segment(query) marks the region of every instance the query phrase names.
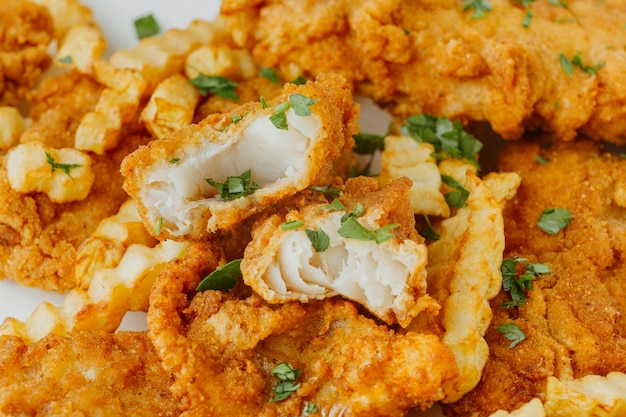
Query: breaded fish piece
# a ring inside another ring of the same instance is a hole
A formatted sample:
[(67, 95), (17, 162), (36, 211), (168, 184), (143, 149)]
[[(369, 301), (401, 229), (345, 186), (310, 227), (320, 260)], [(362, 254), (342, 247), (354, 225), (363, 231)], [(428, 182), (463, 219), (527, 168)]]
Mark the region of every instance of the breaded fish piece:
[(341, 76), (327, 75), (305, 85), (286, 84), (282, 95), (266, 103), (249, 103), (234, 109), (228, 113), (210, 116), (197, 125), (193, 125), (139, 149), (124, 159), (121, 170), (125, 177), (124, 188), (139, 204), (140, 213), (147, 228), (153, 230), (158, 239), (199, 239), (219, 230), (231, 229), (253, 214), (310, 186), (326, 174), (343, 151), (351, 148), (354, 142), (352, 135), (358, 132), (358, 106), (353, 101), (350, 88)]
[[(335, 416), (369, 416), (373, 415), (402, 416), (413, 406), (425, 408), (443, 396), (442, 385), (457, 373), (452, 354), (435, 336), (416, 333), (400, 335), (359, 314), (352, 302), (336, 299), (303, 304), (291, 302), (272, 308), (257, 296), (247, 296), (242, 285), (227, 294), (216, 291), (194, 292), (199, 280), (218, 265), (219, 249), (211, 243), (201, 243), (190, 248), (188, 257), (170, 264), (156, 282), (150, 301), (148, 316), (149, 333), (166, 370), (174, 375), (175, 381), (171, 389), (180, 400), (184, 415), (259, 416), (303, 416), (313, 405), (320, 415)], [(276, 399), (280, 384), (272, 370), (283, 362), (300, 371), (293, 385), (299, 384), (287, 398)]]
[(265, 66), (277, 68), (289, 77), (314, 75), (320, 72), (338, 72), (356, 85), (356, 90), (371, 97), (400, 117), (425, 113), (466, 121), (487, 121), (497, 133), (508, 139), (520, 138), (525, 130), (538, 128), (552, 132), (562, 140), (572, 140), (579, 131), (596, 139), (626, 144), (626, 128), (624, 102), (626, 95), (622, 74), (626, 68), (626, 51), (620, 46), (626, 43), (623, 23), (626, 19), (626, 6), (621, 2), (569, 1), (517, 1), (501, 0), (462, 2), (455, 0), (364, 0), (298, 1), (223, 0), (221, 14), (235, 35), (234, 39)]
[[(311, 204), (292, 210), (285, 216), (278, 214), (267, 216), (256, 223), (252, 230), (253, 241), (247, 245), (241, 265), (244, 282), (270, 303), (281, 303), (293, 300), (304, 302), (340, 295), (359, 303), (387, 324), (399, 323), (406, 327), (422, 310), (429, 309), (435, 314), (440, 306), (426, 294), (426, 277), (427, 247), (415, 229), (415, 222), (408, 194), (412, 182), (406, 178), (398, 179), (379, 191), (377, 180), (366, 177), (359, 177), (347, 181), (341, 197), (334, 201)], [(316, 248), (309, 236), (311, 232), (328, 234), (329, 239), (328, 248)], [(349, 235), (347, 225), (350, 214), (360, 210), (359, 205), (364, 211), (352, 220), (360, 235)], [(285, 229), (293, 221), (297, 227)]]
[(168, 373), (164, 371), (145, 332), (126, 332), (110, 333), (103, 331), (83, 331), (64, 336), (50, 335), (39, 341), (31, 344), (15, 336), (0, 336), (0, 415), (15, 416), (31, 415), (46, 416), (96, 416), (100, 415), (117, 416), (125, 415), (142, 416), (177, 416), (177, 402), (168, 389), (172, 381)]
[[(502, 171), (514, 171), (521, 175), (522, 182), (516, 196), (508, 202), (503, 212), (506, 241), (504, 258), (526, 258), (528, 262), (545, 264), (553, 272), (540, 275), (532, 283), (532, 289), (524, 290), (527, 303), (517, 307), (502, 308), (504, 303), (511, 301), (510, 293), (503, 291), (490, 302), (494, 316), (485, 336), (490, 349), (482, 379), (475, 389), (455, 403), (445, 406), (449, 416), (487, 416), (499, 409), (511, 411), (535, 398), (546, 400), (546, 385), (549, 377), (555, 377), (564, 383), (589, 375), (607, 376), (611, 371), (626, 373), (626, 260), (626, 160), (617, 155), (609, 153), (598, 144), (582, 138), (567, 144), (549, 142), (552, 138), (546, 136), (540, 141), (528, 141), (511, 144), (501, 153), (497, 168)], [(538, 228), (538, 221), (546, 208), (562, 208), (571, 212), (571, 223), (553, 236)], [(513, 348), (496, 327), (514, 322), (527, 337)], [(523, 273), (526, 262), (519, 262), (517, 274)]]

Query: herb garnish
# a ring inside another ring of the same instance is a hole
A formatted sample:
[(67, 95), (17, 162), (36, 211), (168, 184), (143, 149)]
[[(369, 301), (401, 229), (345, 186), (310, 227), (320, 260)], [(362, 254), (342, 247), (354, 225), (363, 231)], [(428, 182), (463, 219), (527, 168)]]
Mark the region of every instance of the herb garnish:
[(262, 96), (260, 97), (260, 101), (262, 108), (262, 109), (266, 109), (270, 106), (268, 106), (266, 101), (264, 97)]
[(341, 201), (336, 199), (332, 203), (325, 205), (321, 207), (323, 210), (332, 211), (345, 211), (345, 207)]
[(302, 220), (292, 220), (294, 221), (289, 221), (284, 223), (279, 226), (283, 230), (289, 230), (297, 228), (305, 224)]
[(332, 187), (328, 185), (324, 186), (312, 186), (309, 188), (313, 191), (320, 192), (332, 199), (339, 197), (341, 190)]
[(228, 292), (237, 284), (237, 278), (242, 276), (240, 268), (241, 259), (236, 259), (218, 268), (205, 277), (196, 288), (196, 291), (216, 290)]
[(302, 371), (298, 369), (294, 369), (292, 365), (286, 362), (282, 362), (270, 371), (271, 373), (277, 376), (280, 381), (276, 385), (273, 391), (274, 395), (271, 401), (276, 402), (284, 400), (289, 397), (290, 394), (300, 388), (301, 384), (294, 382), (302, 375)]
[(274, 69), (269, 67), (262, 67), (260, 71), (259, 75), (265, 78), (275, 84), (280, 84), (280, 82), (276, 73)]
[(468, 133), (464, 130), (461, 121), (457, 120), (453, 123), (450, 119), (443, 117), (438, 117), (426, 114), (414, 115), (408, 117), (401, 129), (404, 134), (413, 138), (419, 142), (424, 142), (431, 143), (435, 148), (435, 153), (432, 155), (435, 159), (440, 160), (446, 157), (459, 158), (464, 158), (480, 169), (476, 155), (482, 148), (483, 144), (473, 136)]
[(398, 224), (390, 224), (373, 231), (366, 228), (360, 224), (355, 216), (347, 216), (338, 231), (339, 235), (345, 238), (350, 238), (358, 240), (374, 240), (378, 245), (393, 237), (393, 234), (389, 232), (400, 225)]
[(251, 170), (248, 170), (238, 176), (228, 176), (224, 183), (220, 183), (212, 179), (206, 179), (207, 182), (220, 190), (220, 197), (225, 201), (230, 201), (254, 193), (259, 187), (259, 183), (255, 181), (251, 181)]
[(79, 164), (64, 164), (56, 162), (54, 158), (49, 152), (45, 152), (46, 160), (51, 166), (51, 173), (58, 169), (64, 172), (74, 182), (74, 178), (71, 176), (70, 171), (77, 168), (83, 166)]
[(384, 144), (385, 136), (381, 135), (366, 133), (360, 133), (353, 135), (355, 142), (355, 146), (353, 147), (353, 151), (359, 154), (366, 155), (373, 154), (377, 151), (384, 151)]
[(308, 229), (305, 229), (305, 232), (313, 247), (316, 252), (322, 252), (327, 250), (330, 242), (330, 238), (327, 233), (326, 233), (321, 229), (317, 231), (312, 230)]
[(159, 235), (162, 229), (163, 222), (163, 218), (161, 217), (159, 217), (156, 222), (155, 224), (154, 233), (155, 235)]
[(550, 4), (560, 6), (567, 9), (568, 8), (569, 8), (568, 4), (562, 1), (556, 0), (550, 0)]
[(514, 259), (504, 258), (501, 266), (502, 280), (502, 289), (510, 294), (511, 301), (503, 304), (502, 308), (515, 307), (526, 304), (527, 297), (525, 291), (533, 289), (532, 283), (538, 276), (552, 272), (546, 264), (536, 263), (527, 263), (525, 272), (518, 277), (516, 272), (518, 262), (527, 262), (527, 259), (515, 257)]
[(571, 212), (569, 210), (562, 208), (546, 208), (542, 213), (537, 223), (540, 228), (547, 233), (554, 236), (561, 230), (571, 224), (572, 218)]
[(445, 200), (450, 207), (455, 208), (461, 208), (467, 206), (467, 200), (469, 197), (469, 191), (460, 184), (454, 177), (443, 174), (441, 174), (441, 178), (443, 183), (455, 190), (448, 192), (444, 195)]
[(291, 83), (297, 85), (301, 85), (306, 84), (307, 80), (303, 75), (300, 75), (290, 82)]
[(273, 125), (278, 129), (284, 130), (288, 130), (287, 118), (285, 112), (287, 110), (290, 108), (290, 104), (287, 101), (278, 105), (274, 109), (274, 113), (269, 118)]
[(476, 19), (481, 18), (485, 16), (485, 12), (489, 12), (492, 10), (491, 5), (488, 0), (468, 0), (463, 3), (463, 11), (470, 9), (474, 10), (472, 17), (472, 19)]
[(312, 99), (301, 94), (296, 93), (290, 95), (289, 99), (291, 106), (296, 114), (296, 115), (301, 116), (308, 116), (312, 114), (310, 107), (319, 101), (319, 99)]
[(549, 158), (545, 158), (540, 156), (536, 156), (535, 159), (535, 160), (538, 164), (542, 166), (546, 166), (549, 161)]
[(204, 96), (210, 93), (223, 98), (230, 99), (236, 101), (240, 99), (235, 90), (238, 86), (238, 83), (222, 76), (216, 75), (206, 75), (200, 72), (196, 77), (190, 80), (191, 84), (194, 85), (201, 95)]
[(496, 330), (502, 334), (508, 340), (513, 341), (509, 345), (509, 349), (513, 348), (527, 337), (525, 334), (515, 323), (505, 323), (507, 324), (502, 324), (496, 327)]
[(525, 7), (527, 7), (531, 6), (534, 1), (535, 0), (513, 0), (513, 2), (518, 3)]
[(311, 403), (307, 403), (307, 405), (305, 409), (305, 412), (308, 414), (312, 414), (318, 412), (318, 408), (317, 407), (314, 403), (310, 402)]
[(559, 60), (562, 68), (569, 76), (573, 75), (573, 67), (576, 66), (582, 70), (590, 75), (594, 75), (598, 70), (604, 67), (605, 63), (603, 62), (594, 66), (586, 66), (583, 62), (581, 56), (577, 53), (570, 61), (564, 54), (560, 53)]
[(73, 63), (73, 59), (71, 55), (69, 55), (58, 59), (59, 62), (62, 63), (67, 64), (71, 64)]
[(423, 215), (424, 218), (426, 223), (426, 226), (419, 230), (419, 235), (423, 237), (425, 240), (434, 241), (439, 240), (440, 236), (434, 229), (428, 215)]
[(160, 27), (153, 15), (149, 13), (149, 15), (139, 18), (134, 21), (134, 24), (137, 36), (140, 40), (150, 36), (154, 36), (160, 32)]
[(175, 164), (179, 162), (180, 160), (180, 158), (176, 157), (172, 158), (169, 162), (172, 164)]
[(528, 28), (530, 25), (531, 21), (534, 16), (534, 12), (532, 10), (528, 10), (526, 14), (522, 23), (522, 26), (526, 28)]

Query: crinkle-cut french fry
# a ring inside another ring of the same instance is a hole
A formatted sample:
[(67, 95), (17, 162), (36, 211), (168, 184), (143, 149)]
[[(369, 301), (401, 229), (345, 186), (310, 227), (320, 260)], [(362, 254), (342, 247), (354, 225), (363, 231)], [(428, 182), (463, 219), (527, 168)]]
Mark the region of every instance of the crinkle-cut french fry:
[(420, 143), (407, 136), (399, 135), (390, 135), (385, 138), (385, 148), (381, 155), (381, 172), (379, 178), (382, 184), (386, 184), (399, 177), (405, 176), (414, 181), (409, 196), (413, 210), (416, 214), (435, 215), (445, 217), (450, 216), (450, 210), (441, 191), (441, 176), (436, 162), (431, 155), (434, 151), (434, 147), (428, 143)]
[(546, 416), (543, 405), (539, 399), (534, 399), (529, 402), (525, 404), (521, 407), (509, 413), (503, 410), (500, 410), (490, 415), (490, 417), (544, 417)]
[(137, 47), (132, 50), (119, 50), (112, 55), (109, 61), (112, 65), (120, 69), (132, 69), (140, 72), (148, 84), (147, 93), (151, 92), (161, 80), (171, 75), (182, 71), (187, 55), (200, 46), (213, 43), (228, 42), (229, 33), (221, 23), (196, 20), (184, 29), (172, 29), (166, 32), (161, 36), (146, 38), (140, 41)]
[(56, 54), (56, 61), (58, 65), (65, 65), (72, 66), (82, 73), (92, 73), (94, 62), (102, 58), (106, 48), (106, 41), (100, 28), (93, 23), (84, 23), (70, 28), (64, 38)]
[(199, 47), (189, 54), (185, 63), (185, 73), (190, 80), (201, 74), (212, 75), (218, 75), (226, 77), (241, 77), (245, 79), (252, 77), (258, 72), (257, 66), (254, 62), (252, 57), (247, 50), (239, 49), (234, 49), (224, 44), (216, 45), (204, 45)]
[(18, 109), (14, 107), (6, 106), (2, 106), (0, 109), (0, 150), (5, 151), (18, 143), (20, 136), (25, 129), (25, 123)]
[(69, 30), (74, 27), (82, 24), (94, 22), (93, 13), (90, 8), (86, 7), (76, 0), (31, 0), (35, 3), (46, 7), (50, 13), (53, 19), (55, 31), (55, 39), (61, 41)]
[(82, 150), (91, 151), (97, 154), (104, 154), (107, 150), (114, 149), (117, 145), (122, 125), (131, 121), (136, 113), (142, 96), (146, 88), (146, 83), (138, 72), (131, 70), (120, 70), (105, 62), (97, 61), (94, 65), (94, 74), (97, 80), (107, 86), (102, 92), (93, 112), (85, 114), (77, 130), (75, 137), (75, 147)]
[(518, 187), (520, 186), (522, 179), (520, 175), (514, 172), (492, 172), (483, 177), (484, 182), (494, 195), (501, 209), (503, 209), (507, 201), (512, 199), (516, 195)]
[(145, 107), (140, 116), (140, 121), (144, 123), (149, 132), (157, 138), (162, 138), (168, 134), (188, 125), (192, 122), (196, 106), (198, 103), (200, 95), (196, 88), (183, 76), (179, 74), (174, 74), (161, 82), (154, 91), (148, 103)]
[[(19, 336), (31, 341), (36, 341), (51, 333), (63, 335), (75, 329), (115, 331), (127, 311), (146, 311), (148, 304), (148, 298), (154, 281), (167, 262), (184, 255), (189, 244), (185, 242), (162, 241), (154, 246), (155, 240), (145, 236), (145, 232), (136, 233), (138, 213), (135, 203), (131, 201), (124, 204), (119, 213), (104, 221), (101, 228), (94, 233), (94, 238), (99, 240), (101, 244), (112, 246), (113, 259), (103, 256), (100, 251), (87, 252), (98, 245), (81, 246), (82, 256), (79, 261), (84, 267), (76, 269), (92, 274), (89, 278), (83, 277), (80, 281), (83, 287), (77, 287), (70, 291), (60, 307), (45, 303), (40, 304), (24, 322), (8, 317), (0, 327), (0, 335), (10, 334)], [(123, 254), (120, 258), (114, 254), (124, 249)], [(91, 255), (93, 259), (86, 259)]]
[(69, 148), (53, 149), (35, 141), (17, 145), (9, 151), (7, 157), (7, 178), (12, 189), (20, 193), (41, 192), (46, 193), (52, 202), (59, 203), (83, 200), (89, 193), (94, 180), (94, 175), (91, 169), (92, 160), (88, 155), (75, 149)]
[(457, 210), (454, 216), (443, 220), (434, 226), (441, 238), (428, 246), (429, 261), (428, 270), (429, 294), (435, 298), (442, 306), (438, 319), (445, 332), (441, 340), (449, 346), (455, 355), (460, 374), (454, 382), (445, 388), (446, 394), (445, 402), (455, 401), (471, 389), (479, 382), (483, 368), (488, 358), (488, 346), (483, 337), (491, 321), (492, 314), (489, 302), (498, 292), (501, 286), (500, 266), (502, 261), (504, 245), (504, 235), (502, 213), (498, 203), (489, 189), (480, 179), (468, 171), (464, 187), (470, 192), (466, 207)]

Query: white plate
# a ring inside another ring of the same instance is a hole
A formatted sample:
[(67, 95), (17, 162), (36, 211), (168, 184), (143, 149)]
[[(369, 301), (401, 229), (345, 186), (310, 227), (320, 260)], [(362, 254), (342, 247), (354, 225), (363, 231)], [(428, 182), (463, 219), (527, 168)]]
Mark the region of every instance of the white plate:
[[(138, 43), (133, 22), (137, 18), (152, 14), (159, 24), (162, 31), (173, 28), (184, 28), (194, 19), (212, 20), (219, 12), (220, 0), (158, 0), (82, 0), (82, 2), (93, 10), (95, 18), (104, 31), (107, 41), (107, 57), (115, 50), (133, 48)], [(11, 281), (0, 280), (0, 324), (8, 316), (24, 321), (40, 302), (46, 301), (58, 306), (63, 302), (64, 295), (23, 287)], [(365, 116), (361, 127), (363, 132), (382, 134), (386, 132), (389, 121), (389, 117), (380, 113), (368, 100), (360, 100), (363, 105), (362, 112)], [(144, 317), (141, 313), (128, 313), (123, 321), (121, 329), (142, 330), (146, 328)], [(437, 417), (442, 415), (439, 409), (436, 407), (425, 413), (411, 413), (411, 416)]]

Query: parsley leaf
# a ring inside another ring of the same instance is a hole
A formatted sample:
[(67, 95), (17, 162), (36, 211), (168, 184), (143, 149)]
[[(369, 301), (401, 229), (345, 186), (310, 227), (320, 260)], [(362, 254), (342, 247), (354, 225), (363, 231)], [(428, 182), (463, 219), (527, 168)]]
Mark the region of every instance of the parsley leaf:
[(531, 21), (534, 16), (534, 12), (532, 10), (528, 10), (526, 14), (522, 23), (522, 25), (524, 28), (528, 28), (530, 25)]
[(301, 94), (296, 93), (290, 95), (289, 100), (290, 104), (297, 116), (310, 116), (312, 113), (310, 107), (319, 101), (318, 99), (312, 99)]
[(328, 185), (324, 186), (312, 186), (309, 188), (313, 191), (320, 192), (324, 194), (328, 197), (332, 199), (338, 198), (341, 193), (341, 190), (332, 187)]
[(428, 215), (423, 215), (426, 223), (426, 226), (419, 230), (419, 235), (423, 237), (425, 240), (434, 241), (438, 240), (440, 239), (440, 235), (435, 231), (432, 225)]
[(280, 84), (280, 82), (276, 73), (274, 69), (269, 67), (262, 67), (260, 71), (259, 75), (265, 78), (275, 84)]
[(577, 53), (570, 61), (562, 52), (559, 57), (560, 62), (563, 69), (569, 76), (573, 75), (573, 69), (575, 65), (585, 72), (590, 75), (594, 75), (599, 70), (605, 66), (604, 61), (594, 66), (588, 66), (584, 64), (581, 56)]
[(396, 224), (390, 224), (374, 231), (367, 229), (359, 223), (356, 216), (352, 215), (353, 216), (344, 216), (345, 220), (342, 219), (342, 224), (338, 231), (338, 233), (341, 237), (367, 241), (372, 240), (376, 241), (378, 245), (393, 237), (393, 234), (389, 232), (400, 225)]
[(180, 162), (180, 158), (175, 157), (173, 158), (169, 161), (172, 164), (178, 164), (176, 163)]
[(156, 222), (155, 224), (154, 233), (156, 235), (160, 234), (160, 233), (162, 229), (163, 222), (163, 218), (161, 217), (159, 217)]
[(492, 10), (491, 5), (488, 0), (468, 0), (463, 3), (463, 11), (470, 9), (474, 10), (473, 16), (472, 14), (472, 19), (476, 19), (481, 18), (485, 16), (485, 12), (489, 12)]
[(287, 118), (285, 113), (283, 112), (278, 112), (280, 113), (275, 113), (270, 116), (270, 120), (274, 126), (278, 129), (284, 130), (288, 130)]
[(205, 179), (209, 184), (220, 190), (220, 197), (225, 201), (231, 201), (238, 198), (252, 194), (259, 188), (259, 183), (255, 181), (251, 181), (251, 170), (248, 170), (238, 176), (228, 176), (224, 183), (220, 183), (212, 179)]
[(309, 414), (317, 413), (318, 412), (318, 408), (317, 407), (314, 403), (310, 402), (311, 403), (307, 403), (305, 410), (306, 413)]
[(297, 85), (301, 85), (306, 84), (307, 80), (303, 75), (300, 75), (290, 82), (291, 83)]
[(516, 324), (512, 323), (505, 323), (507, 324), (502, 324), (496, 327), (496, 330), (501, 333), (504, 337), (513, 342), (509, 346), (510, 350), (513, 348), (526, 338), (525, 334)]
[(426, 114), (408, 116), (401, 128), (403, 134), (411, 137), (419, 142), (424, 142), (431, 143), (435, 148), (435, 154), (432, 155), (437, 159), (440, 160), (446, 157), (459, 158), (464, 158), (480, 169), (476, 155), (483, 147), (482, 143), (463, 129), (462, 123), (458, 120), (454, 122), (447, 118), (443, 117), (438, 117)]
[(140, 40), (150, 36), (154, 36), (160, 32), (160, 28), (158, 23), (152, 14), (139, 18), (134, 21), (134, 24), (137, 36)]
[(502, 307), (506, 308), (514, 306), (520, 306), (526, 304), (526, 295), (525, 290), (533, 290), (532, 282), (540, 275), (552, 272), (547, 265), (536, 263), (527, 263), (525, 272), (517, 278), (517, 263), (526, 261), (528, 259), (515, 257), (514, 259), (504, 258), (501, 266), (502, 280), (502, 284), (503, 290), (510, 293), (511, 301), (503, 304)]
[(46, 160), (51, 166), (51, 173), (58, 169), (64, 172), (74, 182), (74, 178), (71, 176), (70, 171), (77, 168), (83, 166), (79, 164), (64, 164), (56, 162), (53, 156), (49, 153), (45, 151)]
[(264, 97), (262, 95), (260, 98), (260, 102), (263, 110), (264, 109), (265, 109), (269, 107), (267, 104), (267, 103)]
[(513, 2), (518, 3), (525, 7), (527, 7), (531, 6), (534, 1), (535, 0), (513, 0)]
[(236, 259), (218, 268), (205, 277), (196, 288), (196, 291), (217, 290), (228, 292), (237, 284), (237, 278), (242, 276), (240, 268), (241, 259)]
[(572, 218), (571, 212), (569, 210), (562, 208), (546, 208), (542, 213), (537, 223), (540, 228), (547, 233), (553, 236), (566, 227), (571, 224)]
[(309, 229), (305, 229), (305, 232), (313, 247), (316, 252), (322, 252), (327, 250), (330, 242), (330, 237), (322, 229), (315, 231)]
[(58, 59), (59, 62), (62, 63), (67, 64), (71, 64), (73, 63), (73, 59), (71, 55), (69, 55)]
[(545, 158), (540, 156), (536, 156), (535, 159), (535, 160), (538, 164), (542, 166), (546, 166), (549, 161), (549, 158)]
[(289, 397), (290, 394), (300, 388), (301, 384), (300, 383), (296, 384), (295, 381), (301, 377), (302, 371), (298, 369), (294, 369), (292, 365), (286, 362), (282, 362), (270, 371), (272, 374), (276, 375), (279, 380), (273, 391), (274, 395), (271, 401), (276, 402), (281, 401)]
[(443, 183), (455, 190), (445, 194), (444, 197), (447, 203), (450, 207), (457, 208), (461, 208), (467, 206), (467, 200), (469, 197), (469, 191), (462, 186), (454, 177), (443, 174), (442, 173), (441, 178)]
[(572, 63), (565, 55), (561, 53), (559, 56), (559, 60), (562, 68), (569, 76), (573, 75), (573, 67)]
[(303, 225), (304, 223), (303, 221), (299, 220), (292, 220), (294, 221), (289, 221), (284, 223), (280, 225), (280, 228), (283, 230), (289, 230), (297, 228)]
[(384, 151), (384, 142), (385, 136), (381, 135), (365, 133), (359, 133), (352, 136), (355, 141), (355, 146), (353, 147), (353, 151), (359, 154), (373, 154), (377, 151)]
[(195, 86), (202, 96), (204, 96), (210, 93), (223, 98), (230, 99), (236, 101), (240, 99), (235, 90), (238, 86), (238, 83), (222, 76), (214, 75), (211, 76), (199, 73), (196, 77), (190, 80), (191, 84)]
[(325, 205), (321, 207), (323, 210), (332, 211), (345, 211), (345, 206), (338, 200), (334, 200), (332, 203)]
[(567, 9), (568, 8), (569, 8), (568, 4), (562, 1), (556, 0), (550, 0), (550, 4), (560, 6)]

